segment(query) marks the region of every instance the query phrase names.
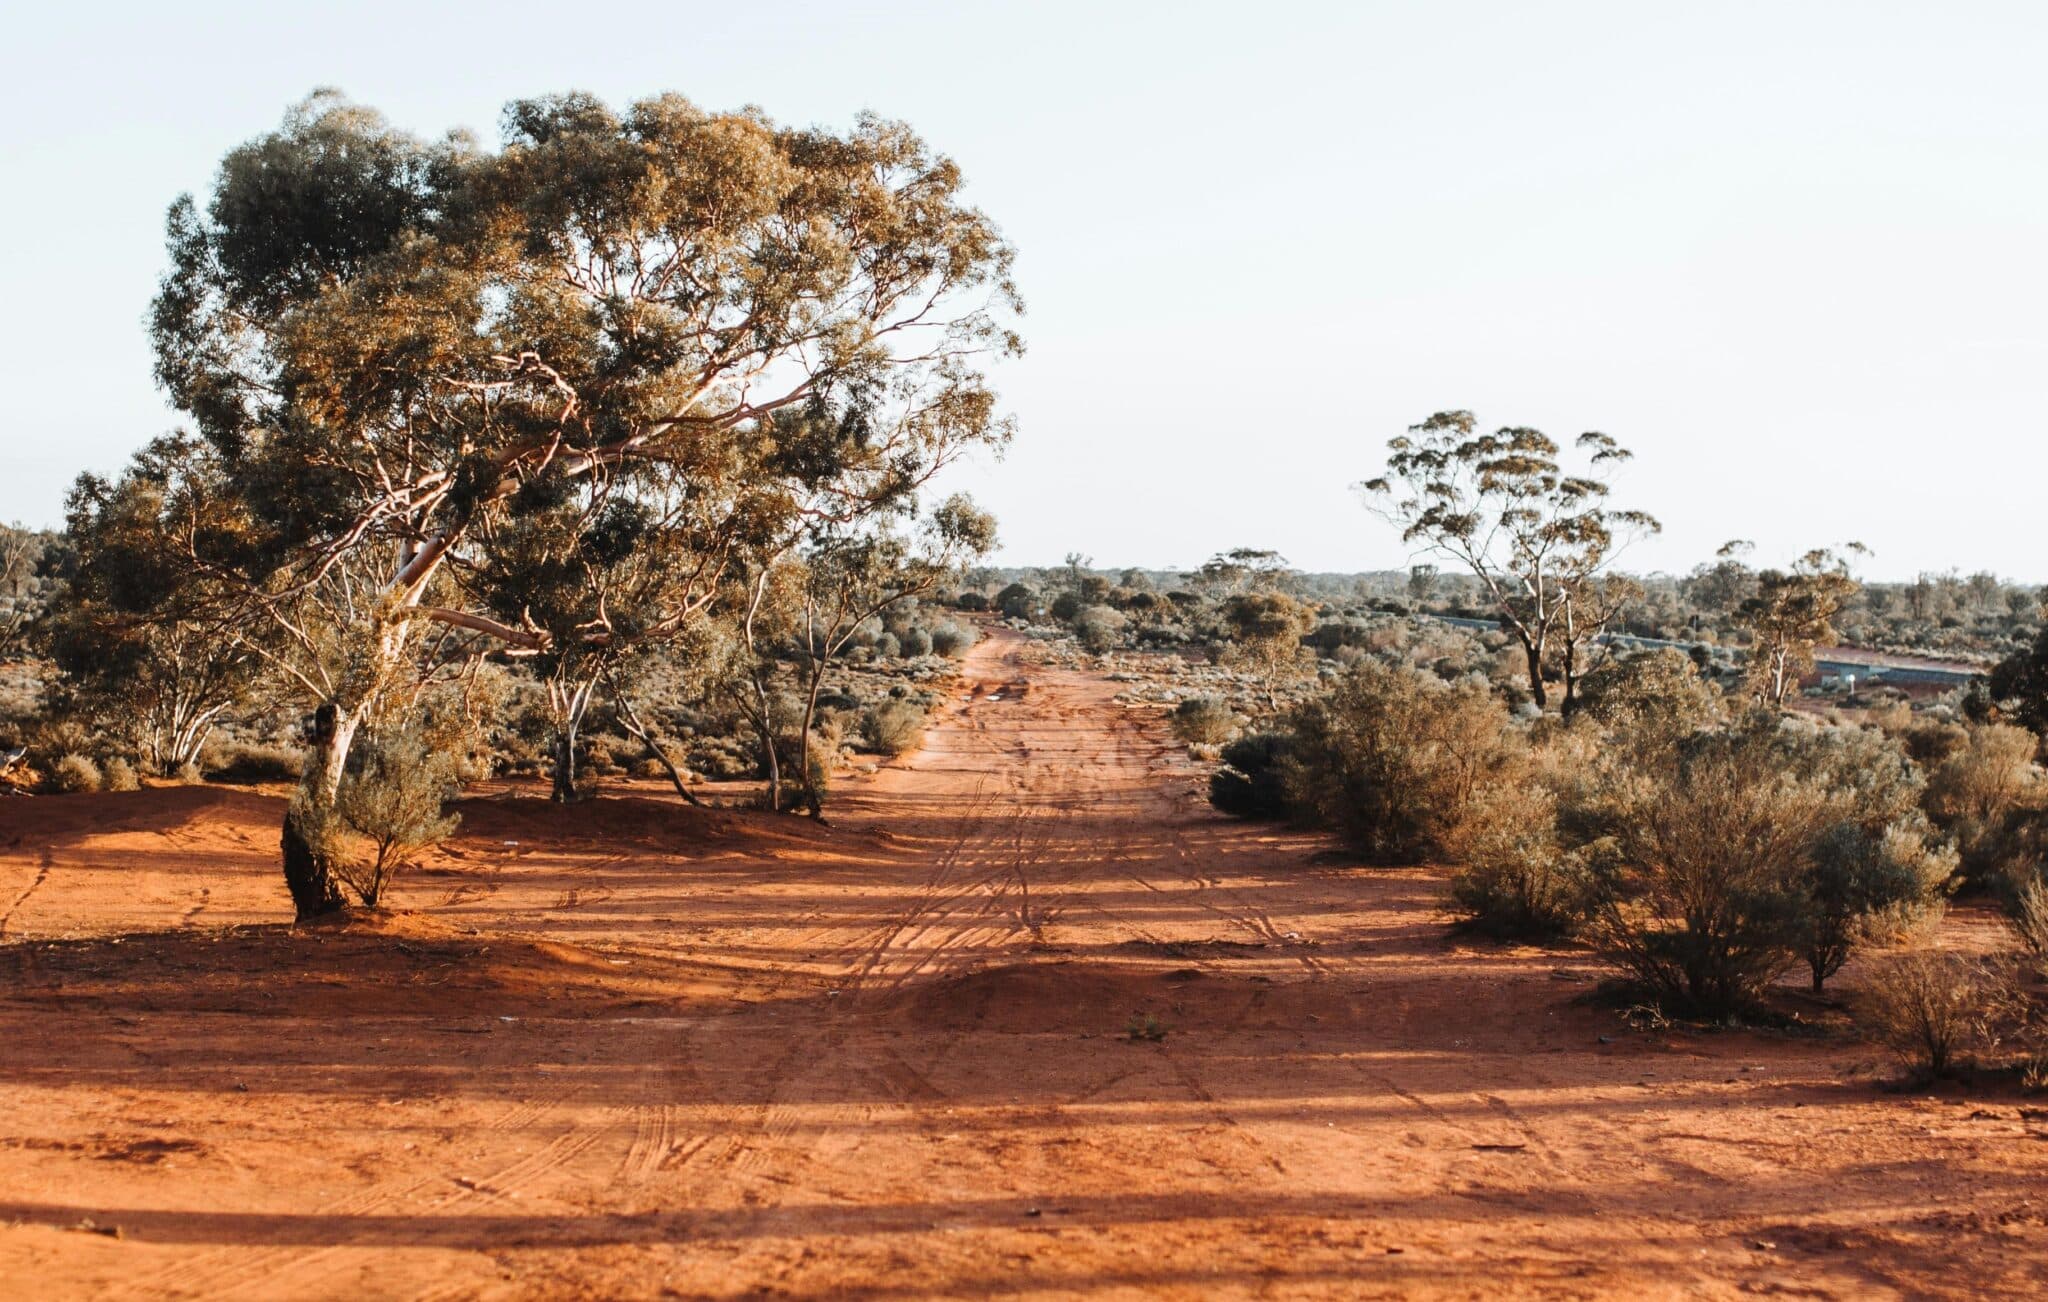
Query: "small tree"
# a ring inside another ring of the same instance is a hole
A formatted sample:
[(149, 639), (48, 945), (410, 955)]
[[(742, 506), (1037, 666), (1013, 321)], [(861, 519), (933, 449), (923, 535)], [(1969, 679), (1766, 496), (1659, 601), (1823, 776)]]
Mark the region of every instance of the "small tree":
[(1303, 637), (1315, 626), (1315, 610), (1282, 592), (1261, 591), (1235, 595), (1225, 602), (1221, 611), (1221, 625), (1229, 641), (1224, 654), (1224, 662), (1247, 672), (1261, 683), (1268, 708), (1277, 706), (1279, 687), (1299, 675), (1304, 661)]
[(52, 550), (50, 537), (18, 526), (0, 525), (0, 661), (9, 658), (21, 650), (31, 622), (40, 614), (52, 584), (45, 559)]
[(1681, 596), (1700, 611), (1712, 616), (1731, 616), (1756, 593), (1756, 573), (1739, 558), (1753, 550), (1753, 542), (1737, 539), (1724, 544), (1717, 550), (1715, 563), (1698, 565), (1680, 584)]
[(1612, 574), (1592, 577), (1565, 594), (1561, 600), (1557, 642), (1564, 690), (1562, 706), (1567, 714), (1577, 707), (1581, 675), (1594, 663), (1608, 629), (1628, 607), (1643, 599), (1643, 587), (1633, 579)]
[(619, 681), (623, 667), (694, 631), (698, 618), (714, 601), (741, 528), (752, 523), (751, 513), (662, 466), (580, 477), (572, 483), (550, 486), (546, 496), (557, 499), (480, 527), (477, 563), (471, 568), (470, 583), (520, 654), (519, 663), (541, 683), (554, 731), (552, 799), (565, 802), (577, 799), (578, 734), (602, 683)]
[(1197, 586), (1205, 592), (1218, 597), (1249, 592), (1283, 591), (1296, 585), (1298, 576), (1283, 556), (1275, 550), (1246, 547), (1239, 547), (1215, 555), (1201, 566), (1194, 577)]
[(1360, 485), (1374, 511), (1401, 529), (1404, 541), (1465, 566), (1477, 577), (1526, 657), (1531, 695), (1540, 708), (1548, 702), (1543, 673), (1562, 625), (1594, 603), (1593, 585), (1631, 538), (1661, 529), (1656, 519), (1642, 512), (1608, 506), (1609, 486), (1592, 474), (1629, 458), (1630, 452), (1606, 434), (1586, 433), (1576, 443), (1589, 459), (1584, 473), (1566, 472), (1557, 444), (1537, 430), (1515, 426), (1480, 435), (1470, 411), (1438, 413), (1391, 442), (1385, 474)]
[[(1739, 607), (1736, 618), (1754, 634), (1748, 673), (1751, 692), (1760, 701), (1777, 709), (1814, 667), (1814, 648), (1837, 640), (1833, 618), (1860, 587), (1850, 574), (1847, 562), (1824, 548), (1808, 552), (1787, 571), (1767, 570), (1757, 575), (1757, 592)], [(1853, 542), (1847, 549), (1859, 553), (1868, 550)]]
[(219, 508), (219, 460), (198, 440), (172, 434), (150, 442), (116, 481), (82, 475), (67, 499), (67, 533), (76, 557), (64, 600), (44, 615), (49, 652), (64, 675), (72, 707), (131, 737), (154, 772), (167, 775), (195, 762), (222, 716), (237, 705), (252, 686), (259, 654), (254, 631), (231, 618), (228, 591), (194, 560), (202, 538), (233, 530), (236, 522)]
[(1001, 589), (993, 600), (996, 609), (1006, 617), (1030, 620), (1038, 614), (1041, 608), (1040, 598), (1034, 589), (1020, 582), (1014, 582)]
[(1438, 566), (1428, 563), (1417, 563), (1410, 566), (1407, 588), (1410, 599), (1419, 606), (1426, 605), (1436, 593), (1441, 578)]
[(365, 907), (378, 908), (384, 890), (403, 859), (452, 835), (460, 818), (444, 811), (455, 777), (455, 755), (433, 746), (416, 731), (404, 731), (377, 740), (369, 749), (360, 770), (343, 778), (335, 808), (341, 824), (368, 842), (368, 857), (338, 856), (341, 879), (356, 893)]
[[(801, 717), (798, 730), (800, 798), (814, 816), (822, 812), (823, 793), (813, 770), (811, 750), (820, 692), (830, 667), (852, 641), (861, 625), (903, 602), (929, 592), (958, 573), (967, 561), (987, 554), (995, 546), (995, 521), (963, 495), (952, 496), (931, 510), (912, 539), (885, 532), (829, 530), (814, 539), (796, 588), (796, 637), (803, 673)], [(771, 774), (771, 804), (780, 807), (776, 776)]]
[(1984, 695), (1989, 708), (1981, 712), (2008, 720), (2042, 737), (2048, 737), (2048, 626), (2044, 626), (2029, 646), (2002, 659), (1989, 674)]

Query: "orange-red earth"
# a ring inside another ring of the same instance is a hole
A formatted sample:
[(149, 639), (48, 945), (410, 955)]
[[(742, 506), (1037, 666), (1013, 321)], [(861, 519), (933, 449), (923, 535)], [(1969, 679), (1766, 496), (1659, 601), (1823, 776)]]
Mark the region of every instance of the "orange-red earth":
[(921, 752), (840, 786), (831, 825), (683, 806), (651, 786), (568, 809), (498, 790), (463, 802), (461, 833), (398, 884), (394, 911), (293, 930), (275, 865), (276, 794), (199, 788), (0, 801), (0, 1293), (10, 1297), (289, 1297), (1560, 1296), (2041, 1296), (2048, 1288), (2048, 1110), (2022, 1096), (1894, 1091), (1879, 1053), (1849, 1036), (1635, 1029), (1586, 996), (1602, 973), (1585, 952), (1472, 944), (1446, 930), (1438, 870), (1360, 868), (1316, 836), (1220, 819), (1155, 714), (1117, 704), (1115, 683), (1044, 663), (1031, 643), (1001, 630), (975, 648)]

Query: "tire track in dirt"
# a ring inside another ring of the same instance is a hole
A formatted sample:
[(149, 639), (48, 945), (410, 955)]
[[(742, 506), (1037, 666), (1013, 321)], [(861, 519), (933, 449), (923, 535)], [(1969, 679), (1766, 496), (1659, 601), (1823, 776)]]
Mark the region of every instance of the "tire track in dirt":
[[(260, 1287), (280, 1285), (287, 1276), (298, 1276), (308, 1264), (318, 1263), (358, 1245), (336, 1244), (308, 1251), (296, 1245), (263, 1248), (225, 1247), (174, 1263), (126, 1291), (125, 1296), (152, 1297), (171, 1295), (226, 1297)], [(601, 1136), (601, 1130), (579, 1129), (573, 1123), (539, 1152), (520, 1159), (459, 1190), (456, 1196), (428, 1204), (436, 1210), (446, 1210), (487, 1188), (502, 1189), (509, 1180), (516, 1191), (537, 1174), (567, 1161)], [(305, 1216), (309, 1220), (366, 1216), (392, 1209), (421, 1191), (457, 1179), (442, 1172), (430, 1172), (366, 1189), (325, 1204)], [(582, 1086), (566, 1082), (518, 1101), (486, 1129), (488, 1133), (502, 1134), (523, 1131), (568, 1102)]]
[(40, 853), (38, 871), (30, 883), (0, 917), (0, 938), (4, 938), (8, 924), (15, 915), (47, 880), (54, 866), (53, 852), (47, 848)]
[(653, 1063), (643, 1077), (645, 1098), (631, 1107), (633, 1133), (618, 1168), (617, 1182), (629, 1185), (645, 1184), (663, 1172), (686, 1164), (717, 1137), (710, 1130), (688, 1137), (683, 1129), (686, 1107), (710, 1097), (711, 1090), (696, 1065), (699, 1055), (693, 1028), (678, 1033), (673, 1043), (660, 1043), (659, 1032), (650, 1033), (641, 1050)]
[[(1252, 901), (1242, 892), (1222, 884), (1221, 879), (1202, 876), (1194, 852), (1187, 843), (1184, 819), (1169, 807), (1158, 811), (1158, 820), (1168, 831), (1168, 842), (1183, 881), (1192, 889), (1192, 899), (1200, 907), (1258, 936), (1264, 944), (1289, 948), (1291, 958), (1300, 963), (1310, 974), (1321, 977), (1330, 975), (1330, 968), (1325, 962), (1305, 951), (1304, 938), (1298, 928), (1282, 928), (1263, 907)], [(1208, 897), (1211, 893), (1225, 897), (1235, 908), (1223, 907), (1211, 902)]]
[(818, 1187), (812, 1146), (794, 1142), (798, 1129), (817, 1124), (814, 1097), (840, 1097), (849, 1083), (866, 1081), (872, 1100), (842, 1105), (837, 1127), (854, 1129), (883, 1111), (948, 1101), (930, 1068), (963, 1032), (949, 1029), (923, 1044), (918, 1063), (844, 1015), (914, 981), (943, 977), (1030, 947), (1052, 923), (1076, 905), (1068, 889), (1126, 851), (1132, 836), (1120, 818), (1107, 841), (1080, 814), (1102, 814), (1106, 797), (1122, 810), (1136, 803), (1087, 772), (1087, 761), (1122, 775), (1132, 758), (1114, 736), (1088, 747), (1080, 763), (1051, 762), (1019, 770), (1015, 756), (1048, 751), (1031, 738), (1072, 724), (1036, 711), (991, 722), (986, 709), (1019, 709), (1020, 681), (1012, 674), (997, 691), (970, 688), (969, 706), (943, 720), (915, 764), (889, 771), (887, 781), (912, 788), (900, 802), (915, 808), (921, 783), (957, 789), (964, 775), (976, 775), (964, 808), (954, 796), (946, 833), (910, 895), (897, 901), (889, 916), (851, 934), (829, 926), (806, 932), (797, 941), (812, 962), (831, 969), (838, 998), (822, 1027), (782, 1025), (780, 1050), (749, 1074), (761, 1102), (700, 1116), (706, 1135), (675, 1147), (666, 1164), (652, 1154), (676, 1141), (661, 1114), (642, 1111), (625, 1161), (632, 1173), (681, 1174), (685, 1197), (701, 1203), (743, 1181), (749, 1203), (765, 1217), (789, 1190)]

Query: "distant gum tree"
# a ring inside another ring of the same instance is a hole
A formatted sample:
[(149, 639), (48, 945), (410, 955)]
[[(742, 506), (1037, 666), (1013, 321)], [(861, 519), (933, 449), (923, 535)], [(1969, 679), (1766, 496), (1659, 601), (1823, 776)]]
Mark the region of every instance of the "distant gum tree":
[[(1737, 622), (1750, 630), (1753, 639), (1748, 666), (1748, 685), (1756, 701), (1778, 708), (1815, 665), (1814, 647), (1833, 643), (1838, 636), (1832, 619), (1859, 589), (1846, 560), (1827, 549), (1814, 549), (1784, 570), (1763, 570), (1755, 576), (1755, 591), (1736, 611)], [(1860, 543), (1850, 543), (1844, 551), (1868, 554)]]
[[(1651, 515), (1608, 505), (1609, 485), (1592, 475), (1633, 455), (1607, 434), (1585, 433), (1576, 442), (1587, 459), (1586, 473), (1567, 473), (1557, 443), (1535, 429), (1513, 426), (1482, 434), (1471, 411), (1440, 412), (1390, 442), (1385, 473), (1358, 486), (1373, 511), (1402, 530), (1403, 541), (1471, 570), (1525, 654), (1531, 695), (1540, 708), (1549, 703), (1543, 673), (1549, 656), (1584, 639), (1582, 629), (1603, 627), (1614, 611), (1603, 602), (1599, 582), (1618, 552), (1634, 538), (1662, 528)], [(1575, 675), (1567, 678), (1565, 707), (1570, 708)]]
[[(805, 557), (798, 594), (798, 633), (803, 695), (798, 731), (797, 795), (812, 816), (821, 814), (824, 795), (813, 760), (818, 703), (825, 677), (862, 624), (907, 601), (935, 591), (943, 581), (957, 577), (966, 563), (986, 555), (996, 546), (995, 520), (958, 494), (935, 506), (910, 538), (886, 529), (848, 535), (825, 535), (814, 539)], [(771, 802), (780, 801), (781, 792), (771, 792)]]
[(44, 568), (50, 541), (41, 534), (16, 526), (0, 525), (0, 659), (13, 655), (25, 643), (30, 625), (40, 611), (47, 584)]
[(1561, 601), (1556, 643), (1559, 650), (1558, 661), (1564, 688), (1563, 707), (1567, 714), (1578, 707), (1580, 682), (1602, 648), (1604, 635), (1629, 606), (1639, 603), (1645, 594), (1639, 582), (1620, 574), (1595, 575), (1567, 592)]
[(116, 480), (81, 475), (67, 499), (67, 530), (75, 562), (65, 600), (46, 613), (46, 641), (52, 660), (63, 670), (72, 706), (133, 742), (151, 771), (167, 775), (195, 762), (218, 724), (251, 687), (259, 655), (249, 633), (229, 619), (222, 584), (189, 561), (203, 537), (233, 526), (215, 508), (219, 461), (198, 439), (168, 434), (149, 443)]
[(1195, 576), (1196, 584), (1212, 595), (1223, 596), (1257, 590), (1286, 590), (1295, 584), (1297, 576), (1285, 557), (1275, 550), (1246, 547), (1238, 547), (1214, 555), (1200, 567)]
[[(282, 829), (283, 872), (302, 919), (342, 907), (331, 862), (307, 832), (330, 820), (352, 743), (423, 628), (440, 625), (526, 651), (561, 636), (506, 620), (470, 580), (487, 526), (560, 506), (581, 478), (666, 468), (735, 510), (755, 510), (763, 478), (829, 484), (849, 460), (870, 468), (869, 487), (920, 480), (942, 448), (1007, 439), (981, 364), (1017, 350), (1011, 250), (987, 217), (961, 201), (962, 173), (902, 124), (864, 116), (847, 132), (779, 126), (754, 109), (715, 114), (668, 94), (617, 112), (581, 93), (519, 101), (504, 110), (502, 146), (492, 151), (460, 136), (425, 142), (329, 91), (292, 109), (280, 129), (228, 153), (206, 199), (180, 198), (168, 216), (169, 270), (152, 307), (157, 377), (222, 460), (224, 478), (258, 532), (214, 568), (238, 576), (255, 618), (285, 608), (342, 572), (351, 575), (348, 601), (328, 603), (332, 672), (311, 726), (306, 776)], [(808, 413), (799, 442), (778, 439), (777, 412)]]

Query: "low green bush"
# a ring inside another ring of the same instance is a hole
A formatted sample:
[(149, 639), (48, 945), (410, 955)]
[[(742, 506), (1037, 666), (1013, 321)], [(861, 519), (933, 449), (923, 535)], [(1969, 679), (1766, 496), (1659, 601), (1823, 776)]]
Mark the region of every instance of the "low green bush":
[(1237, 715), (1221, 696), (1203, 695), (1188, 698), (1178, 703), (1170, 717), (1172, 729), (1178, 738), (1190, 744), (1219, 745), (1229, 740), (1237, 730)]
[(951, 660), (959, 658), (978, 641), (978, 635), (972, 626), (958, 622), (948, 621), (934, 627), (931, 631), (932, 651)]
[(111, 792), (124, 792), (138, 790), (140, 786), (140, 780), (134, 765), (124, 757), (113, 757), (103, 767), (104, 789)]
[(303, 775), (304, 755), (300, 748), (280, 745), (229, 742), (210, 749), (200, 762), (206, 777), (212, 781), (238, 783), (295, 782)]
[(922, 739), (927, 717), (924, 708), (905, 700), (890, 700), (878, 704), (862, 715), (860, 731), (863, 740), (870, 749), (889, 756), (898, 756), (915, 749)]
[(1277, 819), (1287, 817), (1292, 808), (1290, 790), (1295, 741), (1288, 733), (1262, 732), (1240, 738), (1222, 749), (1223, 766), (1210, 777), (1209, 802), (1223, 813), (1247, 819)]
[(89, 756), (71, 752), (59, 758), (49, 772), (48, 785), (51, 790), (60, 793), (80, 793), (99, 791), (103, 785), (103, 775), (99, 766)]

